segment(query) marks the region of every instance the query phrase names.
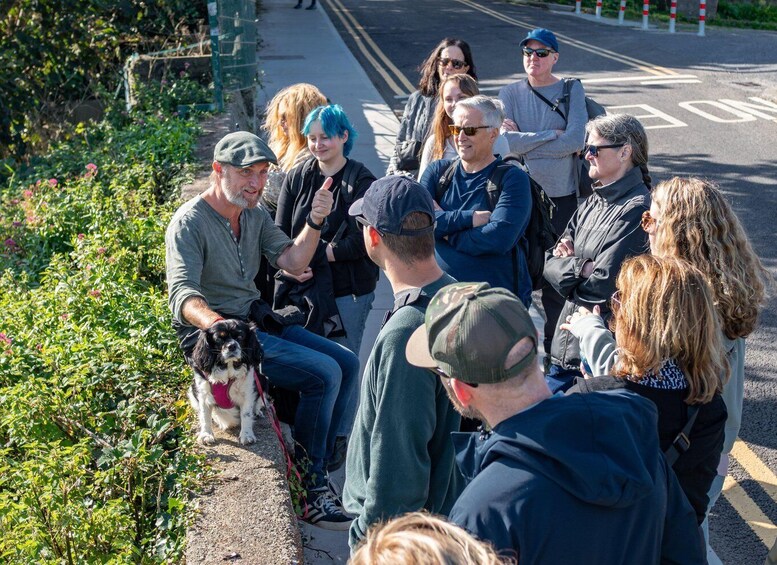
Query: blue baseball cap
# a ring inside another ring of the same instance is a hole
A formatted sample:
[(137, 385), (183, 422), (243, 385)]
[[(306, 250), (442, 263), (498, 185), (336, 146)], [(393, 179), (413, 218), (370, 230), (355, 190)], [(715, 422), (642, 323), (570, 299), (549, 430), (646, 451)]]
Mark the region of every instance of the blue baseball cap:
[(557, 52), (558, 52), (558, 42), (554, 33), (548, 29), (542, 28), (536, 28), (528, 33), (526, 37), (521, 41), (520, 46), (521, 47), (525, 46), (530, 40), (535, 40)]
[[(349, 208), (349, 215), (363, 217), (366, 222), (382, 234), (390, 234), (404, 236), (416, 236), (431, 232), (434, 228), (434, 202), (428, 191), (421, 185), (408, 177), (395, 175), (384, 177), (375, 181), (366, 192), (363, 198), (355, 201)], [(408, 229), (402, 227), (402, 223), (408, 215), (415, 212), (421, 212), (427, 214), (430, 218), (430, 226), (418, 229)]]

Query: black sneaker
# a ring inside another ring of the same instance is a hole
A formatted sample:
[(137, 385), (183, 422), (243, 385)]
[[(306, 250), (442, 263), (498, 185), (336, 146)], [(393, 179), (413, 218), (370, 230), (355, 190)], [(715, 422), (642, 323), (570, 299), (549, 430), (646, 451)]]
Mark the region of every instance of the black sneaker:
[(343, 509), (342, 492), (338, 485), (328, 476), (327, 479), (327, 487), (329, 490), (333, 501), (338, 508)]
[(334, 500), (334, 497), (327, 487), (308, 491), (307, 504), (307, 515), (302, 519), (309, 524), (314, 525), (323, 529), (334, 531), (347, 531), (353, 519), (337, 506)]
[(327, 465), (327, 471), (331, 473), (341, 468), (345, 462), (347, 453), (348, 441), (348, 437), (344, 436), (337, 436), (335, 442), (332, 456)]

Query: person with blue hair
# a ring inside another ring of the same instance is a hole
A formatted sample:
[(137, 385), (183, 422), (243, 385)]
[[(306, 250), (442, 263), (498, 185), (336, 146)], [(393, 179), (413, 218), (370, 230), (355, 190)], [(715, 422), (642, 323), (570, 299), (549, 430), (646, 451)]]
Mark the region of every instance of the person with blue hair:
[[(319, 250), (303, 274), (297, 277), (281, 271), (276, 289), (276, 308), (287, 304), (282, 297), (291, 285), (290, 294), (300, 291), (307, 294), (305, 303), (310, 306), (306, 328), (332, 339), (358, 355), (367, 318), (372, 306), (379, 270), (367, 255), (361, 229), (354, 217), (347, 215), (351, 203), (362, 197), (376, 178), (363, 164), (347, 157), (353, 148), (357, 134), (342, 107), (336, 104), (318, 106), (307, 115), (302, 128), (312, 157), (292, 169), (287, 175), (278, 200), (276, 223), (286, 234), (298, 234), (305, 228), (316, 190), (331, 179), (331, 189), (334, 199), (332, 212), (322, 229)], [(338, 433), (335, 458), (329, 462), (330, 471), (342, 465), (358, 398), (354, 394), (348, 417), (344, 417)]]

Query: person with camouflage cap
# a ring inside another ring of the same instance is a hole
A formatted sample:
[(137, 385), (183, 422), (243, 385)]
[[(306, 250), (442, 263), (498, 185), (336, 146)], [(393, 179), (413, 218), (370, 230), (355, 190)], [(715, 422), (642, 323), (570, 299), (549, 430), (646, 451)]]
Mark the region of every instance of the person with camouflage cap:
[(585, 395), (551, 395), (537, 360), (537, 332), (527, 310), (516, 296), (502, 288), (490, 288), (488, 284), (457, 283), (440, 289), (426, 309), (425, 322), (409, 339), (405, 353), (410, 364), (433, 371), (442, 381), (453, 404), (463, 415), (482, 419), (492, 431), (482, 434), (453, 433), (458, 466), (468, 484), (448, 515), (451, 520), (497, 548), (527, 563), (653, 564), (660, 563), (702, 564), (706, 561), (694, 513), (659, 448), (656, 406), (636, 394), (621, 390)]

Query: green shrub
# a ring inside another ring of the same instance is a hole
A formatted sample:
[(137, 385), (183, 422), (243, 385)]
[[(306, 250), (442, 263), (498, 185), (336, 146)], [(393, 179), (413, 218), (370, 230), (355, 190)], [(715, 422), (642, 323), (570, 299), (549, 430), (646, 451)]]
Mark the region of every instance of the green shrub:
[(54, 146), (50, 156), (36, 160), (36, 166), (14, 171), (0, 201), (0, 417), (0, 561), (50, 563), (101, 562), (180, 562), (185, 539), (185, 501), (204, 471), (202, 460), (193, 452), (186, 401), (181, 397), (189, 378), (172, 332), (164, 284), (164, 232), (176, 204), (168, 200), (186, 176), (198, 130), (193, 122), (148, 116), (120, 130), (104, 122), (81, 132), (80, 137)]

